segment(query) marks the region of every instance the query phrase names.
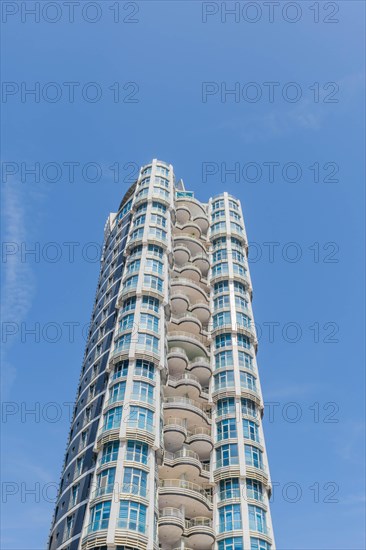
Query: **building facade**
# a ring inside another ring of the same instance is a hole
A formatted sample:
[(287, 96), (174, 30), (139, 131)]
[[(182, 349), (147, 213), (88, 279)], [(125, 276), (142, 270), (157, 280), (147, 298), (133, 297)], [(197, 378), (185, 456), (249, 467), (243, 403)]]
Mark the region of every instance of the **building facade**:
[(91, 323), (48, 548), (70, 550), (275, 550), (269, 506), (271, 486), (262, 426), (263, 404), (256, 359), (257, 340), (252, 309), (252, 288), (247, 259), (247, 240), (240, 202), (226, 192), (202, 204), (175, 179), (172, 166), (157, 160), (141, 168), (137, 182), (128, 190), (116, 214), (111, 214), (106, 222), (101, 268)]

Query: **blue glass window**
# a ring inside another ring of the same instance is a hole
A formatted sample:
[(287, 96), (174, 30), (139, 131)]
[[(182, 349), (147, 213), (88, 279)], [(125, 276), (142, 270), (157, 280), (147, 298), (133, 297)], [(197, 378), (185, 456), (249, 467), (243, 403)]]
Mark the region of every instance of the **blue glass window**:
[(220, 500), (225, 500), (233, 498), (240, 498), (240, 491), (239, 478), (228, 478), (230, 479), (221, 480), (219, 486), (219, 496)]
[(126, 382), (124, 381), (125, 382), (120, 382), (112, 386), (110, 394), (109, 404), (113, 403), (117, 401), (123, 401), (125, 396)]
[(158, 312), (159, 308), (159, 300), (156, 298), (148, 296), (143, 296), (142, 299), (142, 307), (148, 309)]
[(229, 283), (226, 279), (226, 281), (221, 281), (217, 283), (215, 283), (214, 288), (214, 293), (216, 294), (229, 291)]
[(148, 458), (148, 445), (144, 443), (137, 441), (132, 441), (130, 440), (127, 442), (126, 461), (131, 461), (138, 462), (143, 464), (147, 464)]
[(88, 531), (95, 531), (108, 528), (109, 518), (110, 515), (111, 501), (106, 501), (101, 503), (100, 503), (95, 506), (91, 508), (90, 515), (91, 519)]
[(146, 382), (138, 381), (133, 382), (133, 392), (131, 398), (133, 400), (142, 401), (150, 404), (154, 404), (154, 387), (150, 384)]
[(246, 485), (247, 497), (253, 499), (260, 501), (263, 501), (263, 490), (262, 485), (259, 481), (251, 479), (247, 479), (246, 481)]
[(219, 441), (232, 438), (236, 438), (237, 436), (237, 430), (236, 419), (234, 418), (228, 418), (230, 419), (225, 419), (217, 423), (217, 440)]
[(251, 545), (251, 549), (249, 550), (271, 550), (271, 546), (268, 542), (258, 538), (255, 538), (251, 537), (250, 540)]
[(104, 464), (112, 461), (116, 461), (118, 457), (119, 443), (119, 441), (115, 441), (107, 443), (103, 446), (103, 450), (101, 460), (101, 464)]
[(231, 316), (230, 312), (225, 312), (225, 311), (214, 315), (213, 318), (213, 329), (223, 326), (232, 324), (231, 323)]
[(155, 376), (155, 367), (153, 363), (145, 360), (139, 359), (136, 362), (135, 371), (135, 375), (138, 376), (142, 376), (150, 379), (153, 380)]
[(118, 522), (118, 527), (122, 529), (126, 529), (139, 532), (140, 533), (145, 533), (146, 529), (146, 514), (147, 508), (146, 506), (136, 502), (124, 500), (122, 500), (120, 504), (120, 510)]
[(238, 444), (227, 444), (223, 445), (216, 449), (216, 467), (219, 468), (231, 465), (239, 464), (238, 453)]
[(234, 387), (235, 384), (234, 379), (234, 371), (232, 370), (227, 370), (229, 371), (224, 371), (214, 375), (214, 391), (224, 388), (229, 388)]
[(233, 355), (232, 350), (230, 350), (226, 351), (220, 352), (215, 355), (215, 367), (216, 369), (229, 366), (233, 366)]
[(149, 244), (148, 247), (148, 251), (150, 255), (153, 255), (158, 257), (161, 258), (163, 257), (163, 248), (160, 247), (160, 246), (153, 244)]
[(212, 277), (227, 274), (228, 272), (228, 263), (226, 262), (224, 263), (220, 263), (215, 265), (212, 269)]
[(225, 398), (218, 400), (217, 407), (217, 415), (220, 416), (235, 413), (235, 399), (232, 397), (228, 398)]
[(240, 504), (232, 504), (219, 508), (219, 533), (242, 529), (241, 513)]
[(249, 415), (254, 417), (258, 417), (258, 413), (256, 405), (252, 400), (244, 398), (241, 399), (241, 404), (242, 414), (245, 415)]
[(262, 453), (258, 448), (251, 445), (245, 445), (245, 457), (246, 465), (251, 466), (258, 468), (263, 469), (263, 462)]
[(221, 334), (215, 337), (215, 347), (218, 348), (230, 346), (232, 345), (231, 333), (226, 333), (225, 334)]
[(112, 429), (119, 428), (121, 422), (122, 414), (122, 407), (117, 407), (110, 409), (104, 416), (104, 421), (103, 430), (107, 430)]
[(144, 471), (137, 468), (125, 467), (124, 472), (123, 483), (123, 487), (122, 492), (131, 494), (143, 497), (146, 497), (147, 491), (147, 473)]
[(246, 336), (242, 334), (237, 334), (237, 340), (238, 346), (245, 347), (243, 348), (249, 349), (251, 348), (251, 344), (249, 338)]
[(144, 349), (152, 351), (156, 353), (158, 352), (159, 348), (159, 339), (156, 337), (150, 334), (145, 333), (141, 333), (139, 332), (137, 336), (137, 349)]
[(253, 391), (257, 391), (256, 385), (256, 381), (255, 377), (248, 373), (240, 371), (240, 382), (242, 387), (245, 388), (249, 389)]
[(138, 324), (140, 329), (144, 329), (149, 330), (156, 332), (160, 331), (159, 330), (159, 321), (158, 317), (148, 313), (141, 313), (140, 315), (140, 319)]
[(267, 532), (266, 516), (266, 512), (261, 508), (253, 505), (248, 505), (249, 521), (249, 526), (250, 530), (255, 531), (266, 534)]
[(123, 361), (119, 362), (115, 365), (113, 377), (112, 379), (114, 380), (118, 378), (127, 376), (128, 372), (128, 367), (129, 363), (128, 359)]
[(258, 425), (254, 422), (250, 420), (246, 419), (243, 419), (243, 426), (244, 438), (253, 440), (254, 441), (258, 442), (260, 441), (259, 430)]
[(149, 288), (155, 289), (159, 291), (162, 291), (163, 286), (163, 282), (160, 278), (150, 275), (144, 275), (144, 285)]
[(135, 406), (130, 406), (130, 413), (128, 419), (128, 426), (152, 432), (154, 428), (153, 423), (153, 412), (143, 407)]

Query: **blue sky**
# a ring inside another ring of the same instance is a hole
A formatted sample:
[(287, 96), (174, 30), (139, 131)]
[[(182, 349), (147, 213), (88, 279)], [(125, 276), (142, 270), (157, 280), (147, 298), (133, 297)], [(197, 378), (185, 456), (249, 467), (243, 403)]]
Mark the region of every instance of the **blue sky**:
[[(7, 83), (3, 97), (3, 240), (8, 244), (3, 255), (3, 434), (5, 449), (2, 471), (3, 487), (2, 549), (7, 550), (37, 550), (45, 546), (53, 510), (53, 486), (59, 480), (69, 423), (69, 403), (74, 400), (85, 343), (82, 329), (89, 321), (98, 275), (98, 263), (93, 260), (108, 213), (116, 210), (135, 167), (157, 157), (172, 163), (178, 176), (202, 201), (224, 189), (241, 198), (249, 240), (252, 244), (251, 271), (254, 288), (254, 313), (261, 332), (258, 359), (267, 409), (265, 431), (274, 490), (272, 513), (278, 550), (341, 550), (364, 549), (364, 377), (363, 337), (364, 223), (363, 153), (364, 115), (363, 2), (296, 2), (302, 13), (296, 23), (286, 22), (300, 13), (283, 12), (284, 1), (270, 24), (264, 4), (257, 23), (247, 22), (256, 15), (249, 8), (235, 18), (220, 13), (220, 3), (182, 2), (139, 2), (138, 10), (121, 2), (120, 22), (113, 22), (112, 1), (99, 2), (100, 13), (76, 11), (73, 24), (63, 6), (59, 22), (49, 23), (55, 12), (41, 13), (37, 23), (23, 13), (3, 14), (3, 80)], [(37, 162), (41, 170), (38, 183), (26, 170)], [(75, 82), (75, 102), (69, 102), (66, 82)], [(39, 103), (23, 91), (39, 85)], [(274, 182), (269, 181), (268, 163), (276, 163)], [(240, 97), (220, 94), (239, 85)], [(75, 181), (71, 181), (66, 167), (75, 161)], [(274, 82), (274, 101), (268, 101), (268, 82)], [(210, 82), (211, 95), (202, 96), (203, 82)], [(204, 24), (201, 10), (216, 10)], [(224, 171), (235, 167), (241, 171), (237, 178)], [(253, 92), (263, 95), (257, 102), (249, 102)], [(75, 323), (75, 338), (69, 338), (70, 323)], [(92, 102), (94, 91), (102, 94), (100, 101)], [(274, 339), (268, 337), (271, 322), (274, 327)], [(68, 242), (76, 243), (73, 259)], [(59, 102), (49, 100), (62, 90)], [(15, 2), (3, 2), (11, 12)], [(24, 254), (36, 246), (37, 255)], [(60, 166), (61, 176), (50, 181)], [(118, 162), (119, 181), (113, 181)], [(302, 98), (291, 103), (295, 91)], [(122, 99), (115, 103), (117, 86)], [(27, 333), (33, 327), (41, 336)], [(84, 20), (99, 17), (95, 24)], [(26, 492), (36, 488), (36, 497)], [(36, 407), (37, 415), (26, 413)], [(319, 167), (319, 183), (314, 175)]]

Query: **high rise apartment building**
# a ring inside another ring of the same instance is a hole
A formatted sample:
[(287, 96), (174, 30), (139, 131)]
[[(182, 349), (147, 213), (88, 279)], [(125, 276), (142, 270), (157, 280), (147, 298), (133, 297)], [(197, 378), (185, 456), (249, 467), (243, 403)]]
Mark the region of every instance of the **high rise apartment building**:
[(247, 240), (240, 201), (225, 192), (201, 204), (181, 182), (176, 183), (172, 165), (154, 160), (141, 169), (137, 182), (127, 191), (116, 214), (110, 214), (105, 227), (103, 257), (90, 328), (49, 542), (49, 550), (210, 550), (275, 550), (269, 506), (271, 486), (262, 426), (263, 401), (256, 360), (257, 342), (252, 309), (252, 288), (247, 259)]

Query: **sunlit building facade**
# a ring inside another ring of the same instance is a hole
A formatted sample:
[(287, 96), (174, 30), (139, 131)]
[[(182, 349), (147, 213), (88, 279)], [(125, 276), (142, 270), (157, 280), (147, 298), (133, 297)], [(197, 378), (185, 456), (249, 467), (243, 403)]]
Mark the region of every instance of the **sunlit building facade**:
[(173, 166), (155, 160), (141, 169), (137, 182), (128, 190), (116, 214), (110, 214), (105, 227), (103, 256), (94, 307), (49, 543), (49, 549), (80, 550), (275, 550), (269, 506), (271, 486), (262, 426), (263, 402), (256, 360), (257, 340), (252, 309), (252, 288), (247, 259), (247, 241), (240, 201), (225, 192), (202, 204), (174, 178)]

